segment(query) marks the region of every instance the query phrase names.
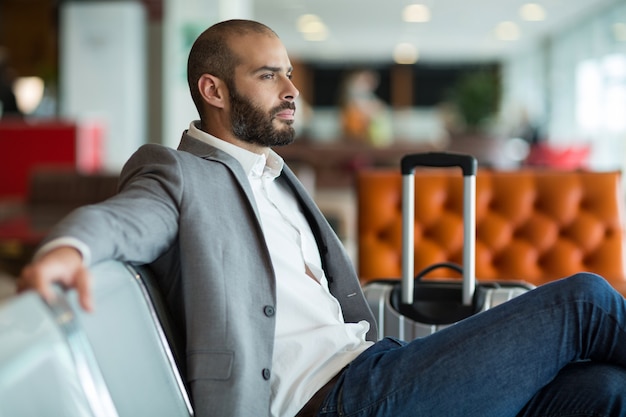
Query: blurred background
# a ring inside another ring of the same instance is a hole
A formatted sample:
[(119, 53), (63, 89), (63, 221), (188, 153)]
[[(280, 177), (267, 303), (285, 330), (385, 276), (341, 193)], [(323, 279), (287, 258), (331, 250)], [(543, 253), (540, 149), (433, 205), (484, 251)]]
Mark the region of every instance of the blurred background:
[[(181, 131), (195, 115), (185, 81), (186, 54), (194, 38), (211, 23), (231, 17), (253, 18), (270, 25), (280, 36), (290, 52), (303, 102), (299, 113), (301, 134), (314, 142), (338, 142), (348, 135), (381, 146), (402, 142), (443, 144), (458, 136), (514, 137), (564, 147), (588, 147), (587, 163), (598, 168), (624, 165), (622, 145), (626, 128), (626, 3), (622, 0), (545, 0), (534, 3), (521, 0), (431, 0), (420, 2), (408, 0), (204, 0), (81, 1), (41, 0), (3, 0), (0, 4), (0, 60), (4, 81), (16, 94), (20, 112), (29, 120), (57, 118), (88, 124), (101, 130), (101, 165), (108, 169), (117, 170), (139, 143), (156, 142), (176, 146)], [(349, 106), (350, 94), (366, 101), (368, 92), (379, 101), (369, 116), (379, 116), (378, 125), (362, 133), (342, 115), (342, 108)], [(370, 79), (348, 93), (348, 81), (356, 71), (369, 71)], [(5, 120), (15, 107), (3, 101)]]
[(626, 0), (422, 0), (163, 0), (119, 1), (4, 0), (0, 1), (0, 58), (2, 105), (0, 125), (0, 244), (6, 270), (15, 271), (53, 221), (72, 207), (103, 198), (115, 191), (111, 184), (126, 159), (143, 143), (151, 142), (176, 147), (182, 131), (197, 117), (186, 84), (186, 56), (195, 37), (210, 24), (229, 18), (250, 18), (263, 22), (275, 30), (286, 45), (295, 68), (294, 80), (301, 93), (298, 105), (298, 142), (277, 151), (295, 167), (350, 249), (355, 245), (353, 175), (364, 167), (395, 165), (403, 154), (433, 149), (469, 152), (477, 156), (481, 165), (498, 169), (517, 169), (524, 166), (543, 166), (562, 169), (622, 170), (626, 164)]

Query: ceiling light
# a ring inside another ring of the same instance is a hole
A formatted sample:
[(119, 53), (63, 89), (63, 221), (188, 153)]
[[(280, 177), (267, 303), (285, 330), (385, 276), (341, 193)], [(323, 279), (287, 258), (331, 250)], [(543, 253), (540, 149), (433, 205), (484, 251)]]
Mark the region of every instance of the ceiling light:
[(612, 28), (613, 30), (613, 35), (616, 41), (621, 42), (626, 42), (626, 23), (619, 22), (614, 24)]
[(429, 8), (427, 6), (420, 4), (412, 4), (406, 6), (403, 10), (403, 20), (406, 22), (415, 22), (419, 23), (431, 21), (430, 20), (431, 17)]
[(309, 41), (325, 41), (328, 37), (328, 31), (325, 25), (320, 22), (319, 25), (315, 25), (316, 29), (309, 32), (304, 32), (303, 35), (304, 38)]
[(505, 21), (498, 24), (495, 30), (495, 35), (499, 40), (510, 41), (518, 40), (520, 37), (520, 32), (519, 28), (517, 24), (511, 21)]
[(398, 64), (414, 64), (418, 59), (419, 55), (416, 46), (412, 44), (407, 42), (403, 42), (396, 45), (394, 49), (393, 55), (394, 61)]
[(523, 5), (520, 9), (520, 15), (523, 20), (530, 21), (543, 21), (546, 17), (546, 13), (544, 8), (540, 5), (536, 3), (528, 3)]
[(321, 20), (318, 15), (312, 14), (304, 14), (299, 17), (297, 21), (297, 27), (300, 32), (305, 32), (309, 31), (310, 25), (315, 24), (322, 21)]
[(305, 39), (311, 41), (322, 41), (328, 38), (328, 30), (326, 26), (317, 15), (311, 14), (304, 14), (298, 19), (297, 24), (298, 29), (302, 34)]

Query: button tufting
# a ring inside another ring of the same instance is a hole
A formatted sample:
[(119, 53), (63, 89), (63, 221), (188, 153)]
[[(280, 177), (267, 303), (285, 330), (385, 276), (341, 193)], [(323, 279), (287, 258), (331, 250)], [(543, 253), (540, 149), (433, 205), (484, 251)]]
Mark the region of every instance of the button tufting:
[[(623, 256), (623, 220), (620, 172), (566, 171), (539, 169), (523, 169), (512, 171), (480, 169), (476, 179), (476, 277), (485, 280), (523, 280), (538, 285), (581, 270), (598, 273), (618, 288), (626, 290), (626, 274)], [(401, 253), (402, 231), (401, 198), (402, 177), (395, 169), (387, 171), (378, 169), (360, 172), (357, 179), (359, 252), (358, 257), (359, 278), (363, 284), (384, 277), (401, 277)], [(462, 224), (462, 179), (458, 172), (441, 170), (420, 170), (415, 173), (416, 200), (415, 211), (415, 271), (441, 261), (462, 262), (463, 247)], [(428, 276), (455, 277), (447, 270), (443, 269)]]

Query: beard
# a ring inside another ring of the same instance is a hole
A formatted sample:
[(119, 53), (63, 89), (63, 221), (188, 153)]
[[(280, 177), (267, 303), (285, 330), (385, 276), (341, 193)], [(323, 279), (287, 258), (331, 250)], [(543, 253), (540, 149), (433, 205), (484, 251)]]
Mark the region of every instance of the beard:
[(266, 111), (257, 106), (253, 105), (250, 100), (237, 92), (233, 85), (231, 86), (229, 95), (231, 106), (231, 121), (233, 133), (236, 137), (246, 142), (266, 147), (279, 146), (283, 146), (292, 143), (295, 137), (295, 131), (293, 127), (293, 120), (279, 120), (281, 127), (274, 127), (275, 115), (284, 110), (289, 109), (295, 110), (295, 104), (292, 102), (286, 102), (281, 105)]

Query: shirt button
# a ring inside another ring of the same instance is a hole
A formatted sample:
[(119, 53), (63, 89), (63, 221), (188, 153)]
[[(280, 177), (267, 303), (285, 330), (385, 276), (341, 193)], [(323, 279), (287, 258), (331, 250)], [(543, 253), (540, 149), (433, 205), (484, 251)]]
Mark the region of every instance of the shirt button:
[(263, 310), (265, 315), (268, 317), (270, 317), (274, 316), (275, 312), (274, 306), (268, 305), (266, 306), (265, 306)]
[(267, 368), (264, 368), (262, 371), (262, 375), (265, 380), (269, 380), (271, 375), (271, 371)]

